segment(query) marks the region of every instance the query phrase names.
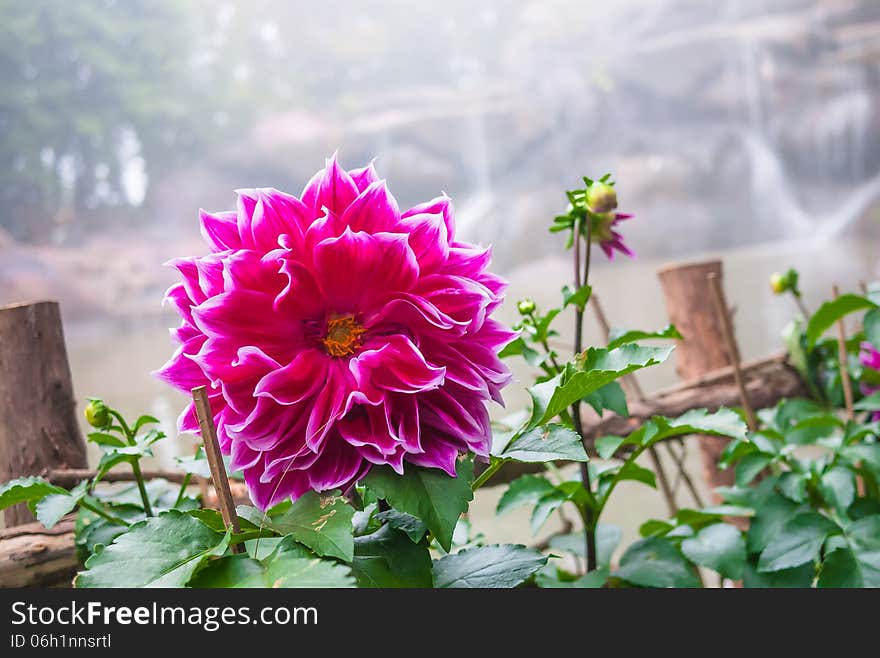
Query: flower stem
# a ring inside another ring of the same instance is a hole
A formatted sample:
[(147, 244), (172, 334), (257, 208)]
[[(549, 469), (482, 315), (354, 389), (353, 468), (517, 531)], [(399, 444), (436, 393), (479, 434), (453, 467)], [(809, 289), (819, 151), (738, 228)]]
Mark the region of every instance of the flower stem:
[(87, 498), (83, 498), (80, 502), (81, 506), (102, 518), (116, 525), (128, 527), (130, 524), (123, 519), (107, 512), (98, 505), (91, 503)]
[(154, 514), (149, 499), (145, 486), (144, 479), (141, 472), (139, 464), (139, 460), (135, 460), (131, 464), (132, 469), (140, 494), (143, 504), (144, 510), (147, 516), (152, 517)]
[[(575, 290), (579, 290), (588, 283), (590, 265), (591, 245), (591, 223), (588, 218), (586, 225), (585, 256), (583, 274), (581, 270), (581, 218), (574, 222), (574, 278)], [(586, 504), (582, 511), (582, 516), (584, 527), (587, 564), (587, 572), (597, 569), (596, 532), (596, 525), (597, 519), (592, 504)], [(582, 350), (583, 336), (583, 321), (584, 311), (576, 307), (575, 313), (574, 354), (576, 359)], [(572, 419), (576, 433), (580, 436), (586, 451), (586, 444), (580, 412), (580, 401), (576, 401), (571, 406)], [(588, 462), (582, 462), (580, 466), (582, 482), (587, 492), (592, 493)]]
[(472, 490), (475, 491), (484, 485), (501, 467), (504, 463), (505, 460), (501, 459), (492, 459), (487, 467), (475, 480), (472, 485)]
[(179, 506), (185, 495), (186, 491), (191, 479), (192, 473), (186, 473), (181, 484), (178, 495), (175, 501), (174, 506), (176, 508)]

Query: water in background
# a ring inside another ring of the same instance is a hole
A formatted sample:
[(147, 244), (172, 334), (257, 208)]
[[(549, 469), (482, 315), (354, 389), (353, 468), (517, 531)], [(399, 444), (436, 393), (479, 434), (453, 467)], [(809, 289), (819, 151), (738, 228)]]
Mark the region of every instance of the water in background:
[[(514, 320), (514, 299), (529, 296), (547, 307), (569, 275), (570, 265), (546, 228), (582, 175), (615, 174), (623, 210), (637, 215), (624, 230), (639, 259), (596, 264), (593, 281), (613, 325), (656, 328), (666, 323), (655, 271), (664, 261), (722, 256), (744, 358), (758, 357), (781, 346), (777, 335), (792, 311), (785, 300), (772, 299), (765, 281), (771, 272), (792, 265), (802, 269), (807, 303), (816, 306), (836, 281), (849, 290), (876, 276), (880, 186), (880, 5), (870, 0), (723, 0), (482, 2), (477, 10), (464, 0), (400, 10), (394, 2), (338, 2), (331, 8), (278, 0), (237, 1), (188, 4), (191, 53), (173, 62), (202, 86), (197, 99), (167, 91), (182, 117), (215, 130), (195, 148), (181, 137), (153, 144), (150, 126), (132, 112), (126, 129), (93, 121), (93, 133), (114, 141), (111, 161), (93, 163), (76, 178), (78, 160), (57, 145), (21, 145), (10, 129), (0, 133), (0, 154), (13, 153), (14, 170), (32, 148), (44, 174), (59, 180), (59, 202), (47, 223), (21, 199), (7, 202), (0, 214), (0, 303), (47, 297), (61, 300), (77, 394), (102, 396), (131, 414), (147, 412), (161, 418), (170, 435), (184, 398), (148, 376), (172, 351), (165, 329), (175, 318), (158, 303), (174, 276), (159, 265), (170, 257), (204, 252), (197, 228), (197, 208), (232, 208), (236, 187), (273, 186), (296, 193), (333, 150), (349, 168), (373, 159), (404, 207), (447, 191), (455, 200), (460, 237), (494, 246), (495, 268), (513, 283), (501, 319)], [(29, 76), (28, 99), (51, 120), (67, 111), (40, 84), (48, 72), (0, 53), (0, 82), (11, 95), (20, 74)], [(665, 514), (658, 495), (636, 484), (622, 489), (608, 515), (633, 535), (635, 520)], [(473, 515), (494, 539), (526, 541), (519, 518), (491, 519), (492, 493), (479, 496)], [(647, 391), (675, 381), (670, 363), (641, 377)], [(146, 11), (126, 24), (131, 33), (161, 40)], [(19, 18), (8, 24), (36, 39), (48, 27)], [(170, 442), (157, 450), (157, 460), (167, 466), (180, 446)], [(79, 67), (83, 100), (98, 73)], [(507, 391), (509, 407), (525, 403), (519, 381)], [(74, 188), (78, 179), (96, 184), (80, 205)], [(127, 45), (107, 42), (108, 55), (124, 62)], [(121, 5), (93, 0), (93, 4), (111, 18)], [(109, 191), (115, 175), (124, 183), (115, 197)], [(83, 62), (82, 49), (73, 44), (74, 61)], [(600, 336), (591, 317), (587, 336)]]

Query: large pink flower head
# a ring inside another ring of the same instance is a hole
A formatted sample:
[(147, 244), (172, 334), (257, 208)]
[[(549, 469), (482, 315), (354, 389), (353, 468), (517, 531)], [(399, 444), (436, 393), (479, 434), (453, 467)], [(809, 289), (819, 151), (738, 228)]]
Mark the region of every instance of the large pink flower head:
[[(183, 391), (207, 384), (222, 451), (231, 455), (231, 469), (243, 471), (254, 504), (262, 508), (307, 492), (350, 487), (375, 464), (385, 464), (402, 473), (404, 462), (443, 470), (454, 477), (457, 456), (464, 451), (486, 456), (491, 442), (487, 400), (502, 402), (501, 389), (512, 377), (496, 354), (515, 335), (489, 316), (501, 302), (506, 282), (487, 271), (490, 251), (456, 239), (451, 200), (443, 196), (403, 212), (373, 167), (344, 171), (333, 156), (297, 197), (271, 189), (239, 190), (236, 212), (200, 213), (203, 234), (212, 251), (208, 255), (171, 261), (183, 279), (166, 293), (184, 321), (172, 334), (181, 345), (157, 376)], [(181, 431), (199, 431), (192, 404), (180, 416)]]

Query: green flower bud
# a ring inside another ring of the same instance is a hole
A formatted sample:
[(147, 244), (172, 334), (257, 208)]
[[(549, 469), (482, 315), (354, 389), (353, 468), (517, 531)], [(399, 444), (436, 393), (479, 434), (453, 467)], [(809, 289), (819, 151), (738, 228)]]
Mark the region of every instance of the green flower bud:
[(85, 416), (88, 423), (92, 426), (99, 429), (108, 427), (111, 422), (111, 418), (109, 410), (102, 400), (92, 398), (85, 409)]
[(782, 273), (776, 272), (771, 275), (770, 280), (770, 286), (773, 292), (778, 295), (783, 294), (786, 290), (786, 286), (785, 277)]
[(530, 299), (525, 299), (518, 302), (517, 307), (518, 310), (521, 315), (526, 316), (530, 315), (536, 311), (536, 305), (534, 301)]
[(786, 292), (792, 292), (796, 297), (800, 295), (798, 284), (799, 280), (799, 273), (794, 268), (790, 268), (784, 273), (774, 273), (770, 278), (770, 284), (771, 288), (775, 294), (782, 294)]
[(615, 210), (618, 204), (616, 191), (612, 186), (602, 182), (596, 181), (586, 189), (586, 205), (592, 212), (601, 214)]

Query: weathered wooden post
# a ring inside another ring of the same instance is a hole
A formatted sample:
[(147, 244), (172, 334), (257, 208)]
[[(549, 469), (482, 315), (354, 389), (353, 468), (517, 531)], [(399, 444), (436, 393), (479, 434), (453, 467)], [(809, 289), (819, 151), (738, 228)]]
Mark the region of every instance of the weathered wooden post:
[[(58, 303), (53, 300), (0, 307), (0, 482), (23, 476), (36, 475), (49, 468), (82, 468), (86, 466), (86, 450), (76, 417), (74, 396)], [(10, 527), (30, 522), (34, 519), (24, 504), (5, 510), (5, 526)]]
[[(713, 294), (708, 277), (712, 273), (721, 284), (722, 280), (722, 262), (717, 260), (663, 267), (658, 273), (670, 322), (676, 326), (685, 340), (678, 342), (675, 352), (676, 370), (680, 378), (688, 380), (728, 366), (732, 364), (724, 341), (724, 329), (721, 324), (713, 302)], [(729, 471), (718, 471), (717, 463), (727, 441), (718, 437), (700, 436), (699, 440), (704, 466), (704, 477), (711, 488), (733, 484), (733, 473)]]

